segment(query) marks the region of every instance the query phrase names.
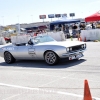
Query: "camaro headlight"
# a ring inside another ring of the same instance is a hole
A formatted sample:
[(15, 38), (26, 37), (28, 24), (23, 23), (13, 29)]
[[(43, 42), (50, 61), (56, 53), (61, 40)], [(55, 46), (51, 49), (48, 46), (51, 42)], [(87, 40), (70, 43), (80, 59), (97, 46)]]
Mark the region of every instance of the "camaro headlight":
[(67, 49), (68, 53), (70, 49), (68, 47)]
[(84, 48), (84, 45), (81, 45), (81, 48)]
[(72, 51), (72, 48), (69, 48), (70, 51)]

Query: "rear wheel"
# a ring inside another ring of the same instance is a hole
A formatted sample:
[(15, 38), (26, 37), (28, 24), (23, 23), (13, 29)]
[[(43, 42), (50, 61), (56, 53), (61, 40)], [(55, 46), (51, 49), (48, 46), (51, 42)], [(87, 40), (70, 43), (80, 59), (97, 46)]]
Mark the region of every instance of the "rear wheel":
[(52, 51), (47, 51), (44, 56), (45, 62), (50, 65), (54, 65), (57, 64), (59, 59), (58, 58), (57, 54)]
[(7, 64), (10, 64), (15, 62), (15, 58), (12, 56), (10, 52), (5, 52), (4, 55), (4, 59)]

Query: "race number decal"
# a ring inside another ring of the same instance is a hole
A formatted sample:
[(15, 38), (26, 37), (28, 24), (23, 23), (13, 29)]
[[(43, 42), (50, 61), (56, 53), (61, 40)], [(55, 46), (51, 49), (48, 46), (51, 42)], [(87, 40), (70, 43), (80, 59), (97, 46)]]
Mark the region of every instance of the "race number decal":
[(10, 50), (10, 51), (15, 49), (12, 47), (5, 47), (7, 48), (3, 48), (3, 50)]

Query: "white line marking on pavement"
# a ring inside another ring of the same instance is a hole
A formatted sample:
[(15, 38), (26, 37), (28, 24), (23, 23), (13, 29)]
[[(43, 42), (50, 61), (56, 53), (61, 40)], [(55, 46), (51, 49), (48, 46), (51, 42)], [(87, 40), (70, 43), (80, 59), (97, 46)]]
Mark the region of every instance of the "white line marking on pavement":
[(49, 82), (45, 84), (38, 86), (40, 87), (50, 84), (63, 79), (70, 77), (71, 75), (75, 75), (74, 74), (70, 74), (70, 75), (65, 76), (67, 77), (62, 77), (59, 79)]
[(48, 76), (57, 77), (61, 78), (61, 76), (56, 76), (48, 74), (50, 75), (46, 74), (35, 73), (25, 72), (24, 72), (25, 73), (30, 74), (39, 75)]
[[(52, 93), (61, 94), (75, 97), (83, 98), (83, 96), (82, 95), (78, 95), (73, 93), (64, 92), (52, 90), (42, 89), (38, 88), (34, 88), (21, 86), (8, 84), (2, 83), (0, 83), (1, 86), (6, 86), (16, 88), (23, 89), (34, 90), (43, 92)], [(95, 98), (96, 100), (100, 100), (100, 98), (94, 97), (92, 98)]]
[(25, 93), (27, 92), (25, 92), (23, 93), (11, 96), (7, 98), (1, 100), (8, 100), (21, 95)]
[[(26, 72), (23, 71), (23, 73), (36, 75), (40, 75), (47, 76), (48, 78), (48, 76), (61, 78), (61, 76), (53, 75), (48, 74), (50, 73), (46, 74), (42, 74), (37, 72), (33, 73), (35, 72), (28, 72), (24, 71)], [(16, 73), (14, 72), (20, 72), (18, 71), (14, 71), (16, 70), (12, 71), (12, 72)], [(22, 72), (21, 71), (21, 73), (22, 73)]]

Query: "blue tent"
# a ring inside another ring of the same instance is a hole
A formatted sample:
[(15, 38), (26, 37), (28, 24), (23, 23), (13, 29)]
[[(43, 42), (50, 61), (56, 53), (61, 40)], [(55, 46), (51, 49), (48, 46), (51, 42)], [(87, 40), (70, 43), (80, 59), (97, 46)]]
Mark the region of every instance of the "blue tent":
[(80, 20), (76, 19), (69, 19), (65, 17), (66, 18), (62, 18), (58, 20), (54, 21), (50, 23), (50, 30), (54, 30), (54, 25), (58, 25), (61, 26), (61, 24), (65, 24), (74, 23), (80, 22)]
[(54, 25), (61, 24), (74, 23), (79, 22), (81, 21), (77, 19), (73, 19), (61, 18), (61, 19), (51, 22), (50, 25)]

